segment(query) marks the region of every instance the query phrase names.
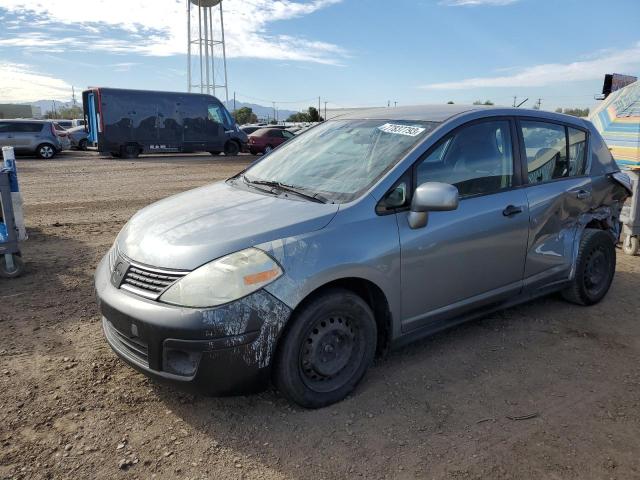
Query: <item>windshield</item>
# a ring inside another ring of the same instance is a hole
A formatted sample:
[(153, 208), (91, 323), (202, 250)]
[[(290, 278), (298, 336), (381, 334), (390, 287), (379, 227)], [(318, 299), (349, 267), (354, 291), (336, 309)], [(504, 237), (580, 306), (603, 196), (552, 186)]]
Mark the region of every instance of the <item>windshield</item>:
[(323, 123), (284, 144), (245, 172), (246, 182), (275, 182), (303, 189), (309, 193), (318, 193), (330, 201), (343, 202), (352, 200), (372, 185), (413, 147), (427, 136), (439, 124), (432, 122), (427, 122), (388, 120), (336, 120)]

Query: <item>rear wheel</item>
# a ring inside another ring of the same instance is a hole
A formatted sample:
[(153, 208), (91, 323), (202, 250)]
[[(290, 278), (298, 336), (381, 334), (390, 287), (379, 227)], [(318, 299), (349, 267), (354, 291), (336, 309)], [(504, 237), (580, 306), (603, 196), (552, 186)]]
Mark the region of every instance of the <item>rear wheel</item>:
[(295, 316), (279, 348), (274, 369), (274, 382), (281, 393), (292, 401), (306, 408), (319, 408), (344, 399), (355, 387), (362, 378), (373, 360), (376, 348), (377, 332), (374, 315), (367, 303), (357, 295), (347, 290), (339, 289), (332, 289), (318, 296), (303, 307)]
[(234, 141), (229, 141), (225, 144), (224, 151), (225, 155), (228, 156), (234, 156), (238, 155), (240, 151), (240, 147), (238, 143)]
[(267, 145), (264, 150), (264, 154), (267, 154), (271, 152), (272, 150), (273, 152), (273, 147), (271, 145)]
[(86, 152), (88, 144), (87, 139), (81, 139), (78, 144), (78, 149)]
[(140, 153), (140, 149), (138, 145), (134, 144), (129, 144), (121, 146), (120, 151), (120, 157), (127, 159), (134, 159), (138, 157)]
[(580, 244), (577, 259), (575, 276), (570, 286), (562, 292), (564, 299), (582, 305), (593, 305), (602, 300), (610, 288), (615, 271), (616, 263), (616, 255), (614, 243), (610, 234), (602, 230), (586, 229)]
[[(22, 259), (19, 255), (14, 254), (10, 255), (11, 259), (8, 263), (6, 255), (0, 255), (0, 278), (15, 278), (19, 276), (23, 273), (24, 269), (24, 264)], [(13, 265), (9, 265), (10, 262)]]
[(54, 146), (50, 144), (42, 144), (37, 147), (36, 151), (38, 156), (43, 159), (49, 159), (53, 158), (56, 154), (56, 150)]

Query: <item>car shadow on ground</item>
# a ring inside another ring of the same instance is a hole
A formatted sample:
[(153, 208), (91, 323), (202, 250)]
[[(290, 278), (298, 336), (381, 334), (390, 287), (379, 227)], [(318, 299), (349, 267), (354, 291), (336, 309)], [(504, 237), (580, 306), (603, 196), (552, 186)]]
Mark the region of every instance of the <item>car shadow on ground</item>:
[[(379, 360), (352, 395), (342, 402), (319, 410), (304, 410), (288, 402), (273, 391), (247, 397), (211, 398), (181, 393), (162, 385), (154, 384), (154, 389), (166, 406), (194, 428), (208, 435), (212, 445), (225, 445), (239, 455), (295, 478), (301, 475), (301, 468), (315, 468), (320, 478), (324, 473), (340, 471), (345, 475), (358, 471), (360, 475), (393, 475), (394, 456), (414, 457), (406, 465), (409, 471), (423, 468), (440, 452), (444, 455), (457, 438), (490, 431), (497, 432), (496, 444), (503, 435), (505, 444), (527, 435), (527, 425), (508, 433), (513, 423), (507, 416), (540, 415), (542, 411), (563, 408), (571, 396), (564, 392), (563, 382), (574, 381), (578, 369), (597, 350), (609, 350), (611, 342), (624, 343), (623, 339), (611, 335), (601, 321), (621, 293), (617, 286), (630, 284), (632, 274), (621, 271), (608, 298), (599, 305), (589, 308), (576, 306), (565, 302), (557, 295), (542, 298), (447, 330), (394, 352)], [(367, 465), (363, 465), (358, 452), (366, 453)], [(640, 301), (635, 295), (631, 302), (637, 310)], [(565, 358), (561, 363), (550, 361), (550, 357)], [(306, 452), (305, 456), (296, 455), (297, 450)], [(566, 350), (585, 350), (563, 354)], [(621, 333), (625, 334), (626, 326), (621, 325)], [(355, 448), (340, 448), (347, 444)], [(316, 447), (309, 453), (309, 445)]]

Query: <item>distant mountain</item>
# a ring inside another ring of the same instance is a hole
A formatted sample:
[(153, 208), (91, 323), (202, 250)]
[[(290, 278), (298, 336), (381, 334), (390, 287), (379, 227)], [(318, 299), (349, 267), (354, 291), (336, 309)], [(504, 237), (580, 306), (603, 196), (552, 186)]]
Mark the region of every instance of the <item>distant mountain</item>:
[[(73, 102), (69, 101), (70, 102), (65, 102), (50, 100), (39, 100), (31, 103), (31, 105), (39, 108), (43, 114), (54, 109), (54, 104), (56, 109), (63, 107), (68, 108), (73, 106)], [(80, 101), (80, 106), (82, 106), (81, 103)]]
[[(238, 109), (245, 107), (250, 107), (260, 120), (269, 120), (273, 119), (274, 115), (273, 107), (267, 107), (256, 104), (240, 102), (241, 101), (235, 101), (235, 108)], [(291, 115), (298, 112), (293, 110), (277, 109), (277, 117), (279, 121), (286, 120)], [(227, 109), (232, 112), (234, 108), (234, 103), (232, 99), (224, 103)]]

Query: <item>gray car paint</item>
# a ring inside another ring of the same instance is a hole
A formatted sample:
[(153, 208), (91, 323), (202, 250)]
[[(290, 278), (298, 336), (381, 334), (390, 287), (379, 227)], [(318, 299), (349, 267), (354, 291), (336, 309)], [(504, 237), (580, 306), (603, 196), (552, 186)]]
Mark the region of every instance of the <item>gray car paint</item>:
[[(392, 336), (397, 339), (413, 331), (519, 294), (540, 292), (545, 285), (569, 278), (575, 256), (576, 239), (590, 220), (588, 211), (596, 206), (596, 199), (615, 203), (610, 182), (603, 177), (617, 169), (598, 133), (589, 122), (559, 114), (515, 109), (440, 106), (381, 109), (356, 114), (346, 118), (367, 118), (438, 121), (444, 122), (401, 160), (368, 191), (355, 201), (338, 205), (326, 205), (275, 197), (221, 183), (169, 198), (143, 210), (131, 219), (118, 238), (119, 248), (132, 259), (159, 268), (192, 269), (221, 256), (251, 246), (263, 249), (279, 262), (285, 274), (264, 289), (293, 309), (314, 290), (334, 280), (354, 278), (370, 282), (384, 292), (392, 320)], [(377, 203), (411, 165), (441, 138), (459, 126), (478, 119), (507, 116), (554, 120), (589, 130), (590, 177), (573, 178), (462, 200), (457, 211), (430, 213), (429, 225), (419, 231), (407, 228), (407, 212), (380, 216), (375, 213)], [(513, 218), (505, 218), (501, 212), (507, 204), (523, 206), (523, 213)], [(590, 202), (577, 201), (571, 196), (581, 189), (591, 189)]]
[(55, 149), (59, 151), (69, 147), (69, 144), (65, 142), (59, 137), (52, 132), (51, 127), (52, 122), (44, 120), (25, 120), (19, 119), (13, 120), (9, 119), (3, 120), (0, 123), (24, 123), (41, 125), (42, 129), (38, 132), (16, 132), (14, 131), (0, 132), (0, 147), (6, 146), (10, 146), (14, 147), (15, 152), (19, 154), (34, 154), (39, 146), (45, 143), (52, 145)]

